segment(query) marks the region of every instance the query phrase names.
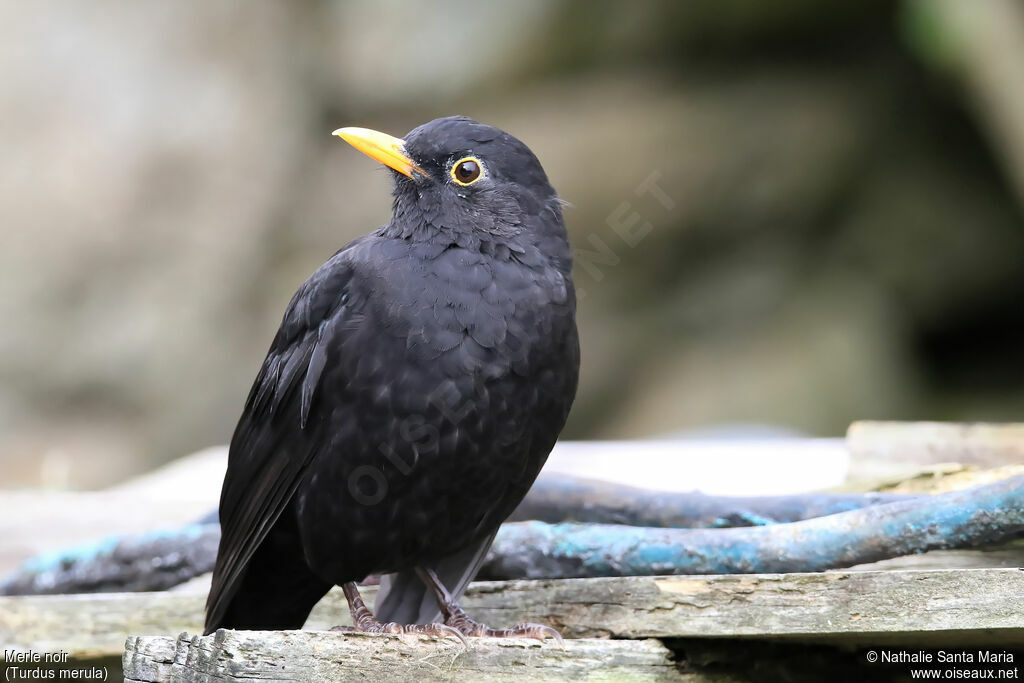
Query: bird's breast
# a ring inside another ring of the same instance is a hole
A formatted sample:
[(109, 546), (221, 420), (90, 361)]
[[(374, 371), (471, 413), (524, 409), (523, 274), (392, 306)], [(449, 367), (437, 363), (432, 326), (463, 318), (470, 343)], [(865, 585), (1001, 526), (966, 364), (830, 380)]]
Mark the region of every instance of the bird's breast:
[(479, 374), (492, 377), (505, 372), (528, 372), (531, 355), (558, 341), (552, 338), (558, 321), (572, 318), (564, 277), (554, 268), (533, 268), (507, 260), (499, 261), (465, 249), (448, 249), (434, 259), (428, 268), (412, 268), (404, 273), (396, 273), (395, 291), (381, 292), (389, 321), (386, 326), (404, 347), (410, 363), (440, 363), (449, 374)]
[[(424, 558), (491, 531), (526, 492), (541, 467), (565, 419), (575, 390), (577, 363), (573, 309), (563, 276), (555, 270), (533, 269), (510, 262), (489, 262), (475, 255), (444, 252), (433, 267), (396, 269), (386, 283), (368, 295), (370, 306), (360, 331), (372, 330), (375, 336), (357, 344), (360, 354), (346, 354), (347, 361), (324, 369), (330, 450), (311, 467), (310, 475), (334, 484), (317, 489), (324, 495), (304, 497), (302, 516), (311, 520), (308, 533), (315, 534), (313, 520), (332, 519), (345, 522), (344, 542), (352, 554), (375, 559), (368, 571), (394, 569), (402, 558)], [(387, 523), (401, 518), (401, 526)]]

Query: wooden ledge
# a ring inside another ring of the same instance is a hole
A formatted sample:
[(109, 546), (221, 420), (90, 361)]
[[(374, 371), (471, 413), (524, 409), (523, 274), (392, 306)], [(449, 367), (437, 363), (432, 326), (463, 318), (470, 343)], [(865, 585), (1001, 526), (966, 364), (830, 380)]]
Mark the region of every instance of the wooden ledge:
[[(473, 583), (462, 604), (475, 619), (501, 627), (527, 620), (557, 627), (567, 639), (596, 638), (742, 638), (799, 640), (848, 645), (877, 645), (900, 642), (963, 643), (976, 639), (989, 646), (1024, 643), (1024, 571), (1012, 568), (881, 571), (838, 571), (804, 574), (638, 577)], [(126, 636), (159, 635), (201, 631), (205, 595), (201, 592), (0, 597), (0, 645), (40, 651), (63, 650), (78, 660), (121, 655)], [(333, 591), (315, 607), (305, 629), (322, 630), (349, 622), (348, 609), (340, 590)], [(375, 590), (367, 587), (363, 597), (372, 600)]]
[(372, 635), (317, 631), (220, 631), (210, 636), (132, 637), (126, 642), (123, 664), (126, 683), (274, 680), (407, 680), (428, 681), (457, 679), (479, 681), (514, 680), (551, 681), (580, 680), (701, 681), (705, 678), (677, 670), (670, 651), (657, 640), (618, 641), (591, 639), (567, 640), (563, 650), (557, 643), (510, 639), (473, 639), (468, 649), (457, 640), (418, 636)]

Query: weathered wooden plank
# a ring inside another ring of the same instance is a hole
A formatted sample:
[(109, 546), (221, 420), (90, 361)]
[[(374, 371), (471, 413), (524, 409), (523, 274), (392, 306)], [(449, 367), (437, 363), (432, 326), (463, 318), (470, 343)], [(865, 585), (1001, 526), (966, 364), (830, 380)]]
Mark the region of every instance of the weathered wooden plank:
[[(530, 620), (553, 625), (569, 638), (598, 637), (637, 638), (660, 637), (706, 637), (813, 638), (829, 642), (877, 644), (915, 639), (935, 642), (938, 635), (959, 638), (967, 631), (981, 632), (990, 644), (1024, 642), (1024, 572), (1017, 569), (973, 569), (965, 570), (827, 572), (814, 574), (647, 577), (473, 583), (462, 603), (472, 616), (497, 627)], [(204, 593), (170, 593), (0, 597), (0, 649), (11, 647), (41, 651), (65, 650), (77, 659), (120, 654), (126, 636), (201, 631)], [(343, 595), (336, 588), (314, 610), (305, 627), (314, 631), (351, 623)], [(368, 601), (375, 597), (375, 587), (362, 589)]]
[(157, 635), (188, 630), (195, 632), (202, 630), (205, 593), (111, 593), (99, 594), (0, 597), (0, 649), (13, 648), (43, 652), (65, 651), (75, 660), (86, 660), (121, 653), (127, 634)]
[(220, 631), (210, 636), (130, 637), (125, 644), (123, 661), (125, 681), (137, 683), (265, 680), (399, 680), (444, 681), (454, 680), (493, 681), (521, 680), (556, 681), (571, 679), (595, 681), (706, 681), (705, 676), (685, 672), (672, 661), (672, 653), (657, 640), (619, 641), (584, 639), (567, 641), (564, 650), (555, 644), (517, 639), (474, 639), (468, 649), (457, 640), (412, 636), (373, 635), (302, 631), (256, 632)]
[(1024, 423), (962, 423), (858, 421), (851, 424), (847, 431), (846, 442), (850, 458), (848, 481), (856, 481), (901, 478), (923, 466), (944, 463), (958, 463), (972, 465), (982, 468), (993, 468), (1024, 462)]
[(840, 572), (793, 574), (667, 577), (640, 577), (477, 584), (466, 607), (474, 617), (490, 623), (504, 624), (524, 620), (550, 624), (569, 637), (604, 636), (618, 638), (675, 637), (821, 637), (839, 642), (881, 642), (943, 632), (984, 631), (993, 641), (1024, 643), (1024, 571), (1014, 569), (940, 571)]
[(915, 570), (999, 568), (1018, 568), (1024, 566), (1024, 539), (1005, 544), (970, 550), (942, 550), (894, 558), (850, 567), (846, 571)]
[(1024, 473), (1024, 463), (988, 469), (980, 469), (974, 466), (952, 463), (926, 466), (913, 476), (889, 481), (877, 482), (872, 490), (917, 495), (931, 495), (958, 491), (1007, 479)]

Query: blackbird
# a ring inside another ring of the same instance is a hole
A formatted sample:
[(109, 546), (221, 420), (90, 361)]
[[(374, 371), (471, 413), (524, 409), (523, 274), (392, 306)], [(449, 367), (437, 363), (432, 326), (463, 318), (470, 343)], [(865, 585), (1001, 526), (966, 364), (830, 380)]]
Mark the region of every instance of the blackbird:
[[(356, 631), (490, 636), (559, 637), (553, 629), (529, 623), (498, 631), (471, 620), (456, 602), (479, 568), (500, 524), (523, 498), (540, 471), (565, 422), (576, 392), (579, 360), (570, 251), (559, 200), (537, 158), (525, 144), (501, 130), (464, 117), (446, 117), (418, 126), (403, 139), (361, 128), (341, 128), (334, 133), (393, 171), (393, 216), (388, 224), (340, 249), (295, 292), (252, 388), (232, 438), (219, 509), (222, 535), (206, 609), (205, 629), (300, 629), (313, 607), (333, 585), (341, 585), (348, 600)], [(360, 598), (356, 584), (372, 573), (384, 575), (373, 615)]]

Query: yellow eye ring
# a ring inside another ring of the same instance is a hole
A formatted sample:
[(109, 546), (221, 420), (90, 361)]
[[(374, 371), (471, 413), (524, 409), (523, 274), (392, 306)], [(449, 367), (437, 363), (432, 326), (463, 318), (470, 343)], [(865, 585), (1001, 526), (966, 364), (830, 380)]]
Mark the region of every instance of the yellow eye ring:
[(450, 173), (454, 182), (462, 186), (467, 186), (472, 184), (479, 180), (483, 175), (483, 165), (476, 157), (468, 156), (457, 161), (452, 165)]

